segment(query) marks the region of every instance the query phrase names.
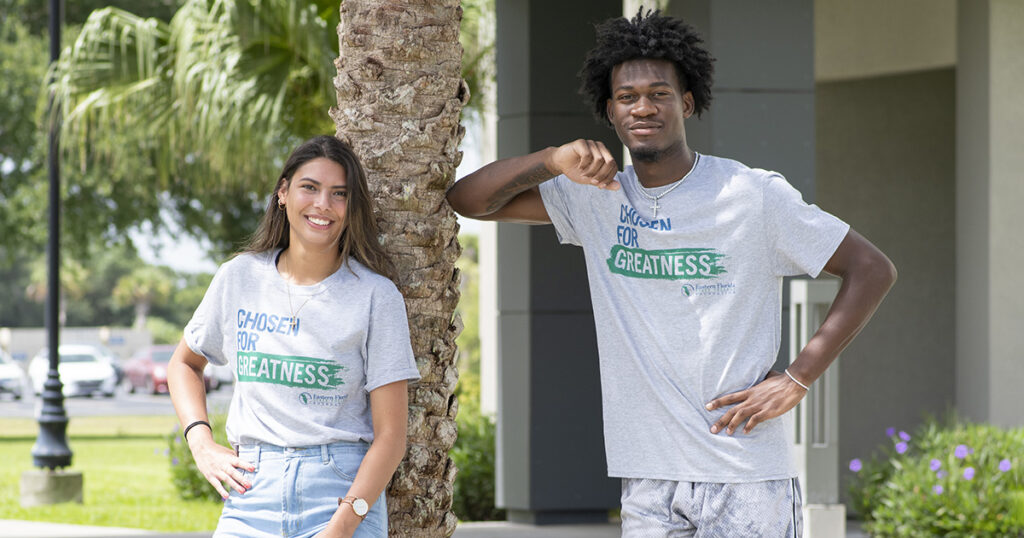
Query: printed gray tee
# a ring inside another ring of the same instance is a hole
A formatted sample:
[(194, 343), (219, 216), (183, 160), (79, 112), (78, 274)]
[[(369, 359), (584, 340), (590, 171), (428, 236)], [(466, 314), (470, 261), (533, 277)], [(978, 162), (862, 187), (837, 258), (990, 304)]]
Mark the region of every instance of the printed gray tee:
[[(702, 155), (692, 173), (673, 190), (659, 199), (656, 218), (650, 200), (642, 195), (632, 166), (616, 175), (623, 189), (610, 191), (576, 183), (562, 175), (540, 185), (543, 201), (561, 242), (584, 247), (597, 331), (602, 388), (604, 427), (609, 476), (701, 482), (748, 482), (796, 477), (789, 451), (792, 429), (792, 414), (760, 424), (749, 434), (711, 434), (709, 429), (727, 410), (706, 411), (703, 405), (720, 396), (749, 388), (764, 378), (774, 363), (780, 345), (782, 276), (802, 274), (817, 276), (850, 229), (846, 223), (802, 200), (801, 194), (776, 173), (749, 168), (735, 161)], [(667, 191), (667, 186), (645, 191), (652, 196)]]
[(256, 254), (241, 254), (221, 266), (183, 334), (189, 348), (216, 365), (231, 364), (236, 382), (225, 429), (232, 444), (268, 443), (280, 446), (306, 446), (342, 441), (372, 441), (373, 434), (368, 392), (392, 382), (420, 378), (412, 353), (404, 300), (393, 283), (350, 258), (347, 264), (318, 284), (307, 286), (291, 285), (291, 307), (288, 284), (278, 272), (275, 261), (279, 251)]

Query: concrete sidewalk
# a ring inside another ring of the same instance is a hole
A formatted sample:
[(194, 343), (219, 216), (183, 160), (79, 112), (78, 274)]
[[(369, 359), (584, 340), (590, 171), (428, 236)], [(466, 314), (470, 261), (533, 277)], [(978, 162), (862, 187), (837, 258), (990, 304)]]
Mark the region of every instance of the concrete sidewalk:
[[(600, 525), (559, 525), (542, 527), (504, 522), (476, 522), (459, 524), (452, 538), (616, 538), (620, 536), (619, 525), (615, 523)], [(0, 536), (7, 538), (87, 538), (100, 537), (123, 538), (129, 537), (142, 538), (208, 538), (213, 534), (209, 532), (187, 533), (161, 533), (141, 530), (110, 527), (98, 527), (11, 520), (0, 520)], [(861, 531), (859, 522), (848, 520), (846, 538), (867, 538), (867, 534)]]

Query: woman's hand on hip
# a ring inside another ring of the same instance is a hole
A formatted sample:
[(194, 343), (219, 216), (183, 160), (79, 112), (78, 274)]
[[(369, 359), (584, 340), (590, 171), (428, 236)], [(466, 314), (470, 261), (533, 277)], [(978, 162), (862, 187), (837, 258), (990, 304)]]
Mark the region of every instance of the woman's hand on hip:
[(198, 469), (224, 499), (229, 497), (226, 486), (242, 494), (253, 486), (242, 474), (241, 470), (255, 471), (255, 466), (251, 463), (240, 459), (234, 450), (216, 443), (207, 430), (205, 436), (195, 434), (195, 439), (189, 441), (189, 446)]

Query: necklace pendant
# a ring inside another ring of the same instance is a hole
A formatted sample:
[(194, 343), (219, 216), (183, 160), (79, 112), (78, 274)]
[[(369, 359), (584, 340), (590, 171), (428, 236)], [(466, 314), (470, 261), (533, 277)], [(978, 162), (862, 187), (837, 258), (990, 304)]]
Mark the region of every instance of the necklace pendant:
[(297, 320), (298, 319), (293, 316), (289, 321), (289, 330), (293, 332), (297, 324)]
[(659, 207), (658, 200), (656, 197), (653, 201), (653, 205), (649, 206), (653, 211), (653, 217), (656, 218)]

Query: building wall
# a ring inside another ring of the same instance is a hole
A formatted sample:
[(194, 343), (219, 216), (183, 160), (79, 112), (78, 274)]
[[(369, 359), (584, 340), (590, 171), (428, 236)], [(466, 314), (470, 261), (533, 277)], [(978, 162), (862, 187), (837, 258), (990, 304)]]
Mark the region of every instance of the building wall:
[(926, 70), (952, 66), (956, 62), (957, 52), (956, 0), (814, 0), (815, 47), (815, 77), (819, 81), (859, 78)]
[(885, 439), (884, 430), (890, 426), (909, 431), (929, 413), (940, 417), (954, 406), (955, 382), (955, 99), (955, 70), (947, 68), (920, 72), (845, 81), (818, 83), (816, 91), (817, 171), (817, 203), (841, 217), (890, 256), (900, 273), (897, 283), (868, 326), (846, 351), (840, 359), (840, 462), (867, 455)]

